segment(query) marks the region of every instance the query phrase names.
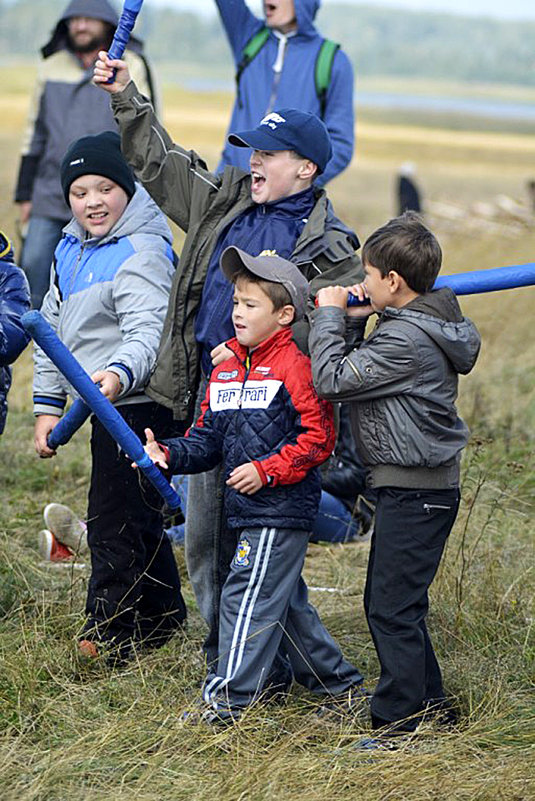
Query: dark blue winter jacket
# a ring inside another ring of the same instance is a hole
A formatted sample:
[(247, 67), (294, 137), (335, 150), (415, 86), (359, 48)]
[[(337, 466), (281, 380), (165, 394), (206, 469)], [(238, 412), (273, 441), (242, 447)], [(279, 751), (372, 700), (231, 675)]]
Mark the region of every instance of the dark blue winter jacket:
[(223, 461), (225, 478), (238, 466), (253, 462), (264, 485), (252, 495), (243, 494), (230, 487), (225, 488), (225, 510), (229, 527), (236, 528), (268, 526), (310, 531), (318, 509), (320, 497), (320, 478), (318, 468), (329, 456), (334, 446), (335, 436), (332, 406), (319, 399), (312, 384), (310, 359), (301, 353), (293, 341), (291, 329), (281, 329), (250, 352), (233, 338), (226, 344), (235, 355), (213, 369), (201, 416), (185, 437), (165, 441), (172, 473), (185, 474), (203, 472)]
[(11, 244), (5, 235), (0, 232), (0, 435), (4, 429), (7, 415), (7, 396), (11, 383), (11, 371), (8, 365), (14, 362), (27, 345), (29, 338), (20, 321), (21, 316), (30, 309), (30, 298), (28, 282), (23, 272), (14, 262)]
[(256, 204), (237, 217), (219, 238), (211, 256), (200, 305), (195, 323), (195, 336), (202, 350), (202, 368), (205, 375), (209, 376), (212, 370), (210, 351), (217, 345), (233, 336), (232, 307), (234, 287), (225, 277), (219, 267), (220, 255), (228, 245), (234, 245), (249, 253), (260, 253), (265, 250), (275, 250), (281, 258), (291, 259), (295, 246), (316, 203), (314, 188), (310, 187), (303, 191), (267, 204)]
[[(320, 102), (316, 91), (314, 75), (316, 59), (323, 40), (313, 23), (320, 4), (319, 0), (295, 0), (297, 31), (287, 36), (286, 44), (282, 35), (272, 30), (266, 43), (242, 73), (229, 127), (229, 133), (255, 128), (268, 112), (282, 108), (295, 108), (321, 115)], [(324, 172), (315, 182), (321, 187), (347, 167), (352, 157), (354, 145), (353, 72), (349, 59), (342, 50), (338, 50), (334, 59), (323, 119), (331, 136), (333, 156)], [(244, 0), (216, 0), (236, 64), (240, 63), (244, 47), (254, 34), (263, 27), (265, 21), (253, 15)], [(230, 164), (249, 170), (249, 149), (235, 147), (226, 143), (218, 171), (222, 171), (225, 165)], [(277, 61), (284, 48), (281, 72), (276, 72), (273, 68)]]

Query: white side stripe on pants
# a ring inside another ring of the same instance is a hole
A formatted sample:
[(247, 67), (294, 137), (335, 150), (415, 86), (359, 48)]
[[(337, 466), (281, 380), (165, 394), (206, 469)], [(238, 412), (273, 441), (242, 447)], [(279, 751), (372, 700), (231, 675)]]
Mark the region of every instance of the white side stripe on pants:
[(220, 692), (232, 679), (241, 665), (254, 608), (266, 574), (273, 542), (276, 532), (275, 528), (268, 529), (264, 528), (261, 533), (253, 567), (248, 584), (243, 596), (235, 624), (225, 677), (217, 676), (205, 687), (203, 695), (205, 701), (209, 703), (214, 700), (216, 693)]

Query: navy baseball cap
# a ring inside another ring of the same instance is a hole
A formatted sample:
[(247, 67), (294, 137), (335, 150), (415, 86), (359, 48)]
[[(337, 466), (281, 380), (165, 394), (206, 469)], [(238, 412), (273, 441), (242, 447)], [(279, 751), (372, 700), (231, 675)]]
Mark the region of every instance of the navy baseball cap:
[(332, 155), (332, 149), (330, 137), (325, 124), (314, 114), (290, 108), (272, 112), (266, 115), (255, 129), (229, 134), (228, 141), (231, 145), (269, 151), (291, 150), (308, 159), (318, 166), (318, 174), (323, 172)]

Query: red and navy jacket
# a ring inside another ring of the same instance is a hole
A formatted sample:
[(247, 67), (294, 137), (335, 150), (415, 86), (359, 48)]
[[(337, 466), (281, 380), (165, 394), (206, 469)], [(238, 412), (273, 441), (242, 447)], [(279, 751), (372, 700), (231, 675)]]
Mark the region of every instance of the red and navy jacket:
[(306, 530), (310, 530), (319, 505), (321, 490), (318, 466), (328, 458), (334, 448), (335, 436), (332, 405), (318, 398), (313, 385), (309, 358), (302, 354), (292, 340), (292, 329), (282, 329), (251, 351), (239, 344), (235, 338), (226, 343), (235, 355), (213, 370), (198, 420), (183, 438), (166, 440), (164, 444), (169, 449), (169, 465), (173, 473), (186, 474), (207, 471), (223, 461), (226, 480), (233, 469), (241, 464), (254, 462), (265, 485), (253, 495), (242, 494), (229, 487), (225, 487), (225, 507), (228, 525), (233, 528), (270, 526)]

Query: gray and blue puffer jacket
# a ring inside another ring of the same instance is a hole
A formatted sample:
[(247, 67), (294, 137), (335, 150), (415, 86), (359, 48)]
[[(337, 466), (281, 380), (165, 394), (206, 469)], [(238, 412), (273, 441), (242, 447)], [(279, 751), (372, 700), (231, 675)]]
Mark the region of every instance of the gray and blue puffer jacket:
[(332, 405), (318, 398), (312, 383), (310, 360), (292, 342), (292, 329), (282, 329), (250, 352), (233, 339), (226, 344), (235, 355), (213, 370), (199, 419), (184, 438), (168, 440), (163, 444), (168, 448), (169, 466), (173, 473), (196, 473), (209, 470), (223, 460), (225, 480), (236, 466), (253, 462), (264, 486), (252, 495), (243, 494), (230, 487), (225, 487), (225, 509), (228, 525), (233, 528), (268, 526), (310, 531), (318, 509), (321, 489), (318, 467), (331, 455), (335, 439)]
[(11, 370), (9, 365), (13, 363), (24, 349), (29, 341), (29, 337), (19, 320), (23, 314), (30, 310), (30, 298), (28, 282), (24, 273), (14, 262), (11, 243), (4, 234), (0, 231), (0, 435), (4, 430), (7, 414), (7, 396), (11, 383)]
[(473, 368), (480, 349), (480, 336), (473, 322), (463, 316), (454, 293), (448, 287), (419, 296), (402, 308), (385, 307), (372, 334), (362, 342), (366, 322), (351, 323), (342, 309), (328, 306), (316, 309), (311, 315), (310, 345), (314, 383), (319, 395), (330, 400), (349, 401), (353, 432), (360, 457), (370, 471), (372, 487), (386, 486), (442, 489), (458, 486), (460, 455), (469, 438), (468, 428), (457, 414), (458, 375), (467, 373)]
[[(164, 321), (175, 264), (171, 232), (163, 214), (141, 185), (136, 184), (136, 191), (119, 220), (106, 236), (88, 238), (82, 226), (73, 218), (64, 230), (63, 237), (56, 249), (51, 274), (51, 284), (40, 311), (89, 375), (102, 368), (118, 374), (123, 387), (117, 404), (147, 401), (144, 390), (154, 366)], [(34, 414), (62, 414), (68, 393), (77, 396), (66, 380), (40, 348), (35, 347)]]

